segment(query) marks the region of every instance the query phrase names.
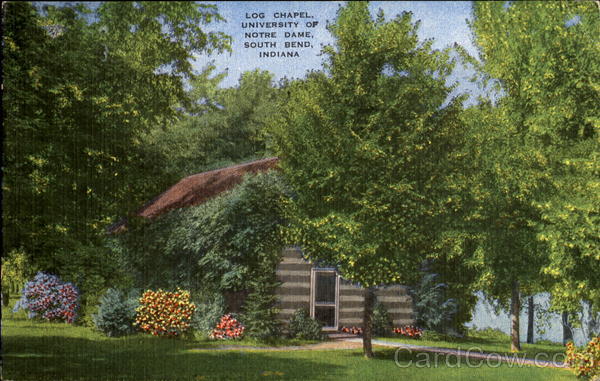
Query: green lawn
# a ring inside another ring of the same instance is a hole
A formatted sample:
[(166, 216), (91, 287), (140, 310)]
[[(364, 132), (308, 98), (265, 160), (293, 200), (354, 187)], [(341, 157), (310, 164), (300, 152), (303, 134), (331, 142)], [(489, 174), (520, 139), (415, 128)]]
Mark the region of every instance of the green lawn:
[[(141, 334), (120, 338), (108, 338), (88, 328), (56, 323), (42, 323), (26, 320), (22, 315), (14, 316), (7, 310), (3, 312), (2, 328), (4, 355), (3, 380), (112, 380), (319, 380), (386, 380), (393, 379), (416, 380), (529, 380), (577, 380), (572, 374), (566, 370), (511, 366), (468, 368), (464, 361), (458, 362), (456, 358), (437, 356), (437, 367), (433, 359), (430, 367), (416, 367), (417, 362), (424, 363), (418, 353), (409, 354), (403, 353), (399, 357), (401, 368), (394, 363), (394, 349), (376, 349), (376, 360), (363, 360), (360, 350), (349, 350), (274, 352), (254, 350), (237, 350), (221, 351), (195, 350), (216, 345), (211, 343), (177, 339), (164, 339)], [(242, 341), (237, 344), (256, 344)], [(413, 365), (406, 367), (411, 360)]]
[[(396, 337), (378, 337), (377, 339), (408, 344), (456, 349), (486, 352), (511, 355), (510, 348), (510, 336), (498, 332), (488, 330), (486, 331), (469, 331), (469, 337), (448, 339), (438, 338), (435, 340), (425, 337), (419, 340)], [(546, 353), (550, 360), (554, 354), (565, 354), (565, 347), (559, 344), (527, 344), (521, 343), (522, 351), (518, 353), (519, 357), (533, 358), (539, 353)], [(565, 359), (561, 356), (557, 356), (558, 362)]]
[(321, 341), (292, 339), (278, 339), (267, 342), (263, 342), (246, 338), (242, 340), (229, 340), (225, 341), (217, 340), (203, 340), (195, 341), (194, 348), (205, 349), (212, 349), (225, 346), (227, 347), (234, 346), (242, 348), (247, 347), (260, 347), (264, 348), (271, 347), (300, 346), (320, 343), (319, 342)]

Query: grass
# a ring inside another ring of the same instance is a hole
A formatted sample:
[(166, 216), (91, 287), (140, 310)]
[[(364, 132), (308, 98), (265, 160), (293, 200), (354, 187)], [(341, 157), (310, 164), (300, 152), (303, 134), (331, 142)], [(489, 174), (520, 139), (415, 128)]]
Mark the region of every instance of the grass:
[(266, 342), (258, 341), (253, 339), (245, 338), (241, 340), (228, 340), (224, 341), (214, 340), (201, 340), (195, 341), (195, 347), (198, 348), (214, 349), (215, 348), (227, 346), (227, 347), (234, 346), (242, 348), (245, 347), (254, 347), (261, 348), (295, 346), (301, 346), (319, 343), (319, 341), (294, 339), (276, 339)]
[[(421, 339), (418, 340), (400, 337), (382, 337), (377, 339), (408, 344), (444, 348), (489, 352), (504, 355), (511, 355), (510, 348), (510, 337), (502, 332), (488, 329), (481, 331), (469, 331), (469, 336), (462, 338), (455, 338), (433, 335), (426, 335)], [(558, 356), (565, 353), (565, 347), (560, 344), (551, 344), (547, 343), (529, 344), (521, 343), (522, 350), (519, 353), (519, 357), (533, 358), (539, 354), (545, 354), (549, 357), (538, 357), (550, 360), (555, 354), (558, 361), (564, 360), (564, 356)]]
[[(118, 338), (108, 338), (89, 328), (57, 323), (44, 323), (27, 320), (22, 314), (15, 315), (7, 310), (3, 312), (2, 328), (4, 352), (3, 379), (8, 380), (66, 381), (77, 380), (310, 380), (383, 380), (392, 379), (445, 381), (462, 380), (577, 380), (572, 374), (566, 370), (502, 365), (498, 367), (482, 366), (478, 368), (468, 368), (464, 360), (438, 355), (432, 361), (429, 367), (423, 367), (423, 354), (402, 352), (398, 357), (400, 368), (394, 361), (395, 350), (376, 348), (376, 359), (364, 360), (360, 350), (338, 350), (322, 351), (306, 350), (283, 352), (274, 352), (254, 350), (230, 350), (226, 351), (196, 350), (217, 345), (212, 342), (159, 338), (141, 334)], [(238, 345), (257, 345), (250, 341), (237, 341)], [(282, 341), (281, 345), (291, 345)]]

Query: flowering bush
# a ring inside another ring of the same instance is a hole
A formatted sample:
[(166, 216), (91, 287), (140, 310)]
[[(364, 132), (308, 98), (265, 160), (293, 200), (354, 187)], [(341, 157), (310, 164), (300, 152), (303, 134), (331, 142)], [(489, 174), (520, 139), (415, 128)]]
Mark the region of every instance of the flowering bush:
[(237, 319), (233, 318), (230, 314), (227, 314), (222, 316), (220, 320), (217, 324), (215, 328), (209, 336), (212, 339), (235, 339), (242, 338), (244, 333), (245, 328)]
[(417, 327), (408, 325), (410, 326), (404, 326), (397, 328), (393, 328), (393, 332), (399, 335), (409, 338), (420, 339), (423, 334), (423, 330)]
[(77, 316), (77, 310), (79, 306), (79, 293), (73, 284), (69, 283), (63, 283), (57, 276), (38, 272), (32, 281), (27, 282), (23, 288), (21, 297), (17, 302), (14, 308), (15, 312), (22, 308), (29, 311), (28, 318), (33, 318), (38, 316), (49, 321), (58, 320), (62, 320), (68, 323), (73, 323)]
[(360, 327), (353, 326), (351, 327), (347, 327), (343, 326), (340, 330), (345, 333), (348, 333), (358, 335), (362, 335), (363, 331), (364, 330)]
[(585, 349), (578, 350), (572, 342), (567, 343), (566, 356), (566, 362), (578, 377), (591, 378), (596, 377), (600, 377), (600, 337), (594, 337), (587, 345)]
[(174, 292), (168, 292), (159, 289), (158, 291), (147, 290), (141, 297), (139, 301), (140, 305), (136, 310), (136, 317), (134, 325), (139, 327), (143, 331), (156, 336), (177, 336), (183, 333), (189, 329), (191, 320), (196, 307), (190, 300), (190, 292), (178, 289)]

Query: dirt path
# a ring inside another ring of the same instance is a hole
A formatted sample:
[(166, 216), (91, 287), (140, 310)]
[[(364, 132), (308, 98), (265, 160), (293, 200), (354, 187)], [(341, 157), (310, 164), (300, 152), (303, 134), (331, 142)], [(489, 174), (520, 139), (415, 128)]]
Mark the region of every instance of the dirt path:
[(362, 342), (354, 342), (343, 340), (333, 340), (331, 341), (325, 341), (320, 343), (298, 346), (265, 347), (232, 345), (226, 345), (215, 347), (193, 349), (196, 351), (220, 351), (232, 350), (273, 351), (283, 351), (306, 350), (330, 350), (351, 349), (362, 348)]

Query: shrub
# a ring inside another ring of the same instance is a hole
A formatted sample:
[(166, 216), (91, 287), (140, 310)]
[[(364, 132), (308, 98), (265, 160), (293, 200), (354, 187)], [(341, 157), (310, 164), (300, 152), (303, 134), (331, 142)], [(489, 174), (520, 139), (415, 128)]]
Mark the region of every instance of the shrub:
[(475, 328), (469, 329), (467, 332), (470, 337), (484, 338), (487, 339), (501, 341), (510, 339), (510, 336), (499, 329), (495, 328), (488, 327), (484, 329), (479, 329)]
[(262, 341), (272, 340), (280, 335), (280, 324), (277, 318), (277, 314), (278, 310), (275, 306), (277, 299), (275, 292), (279, 284), (276, 280), (274, 268), (273, 271), (265, 271), (264, 275), (259, 275), (249, 282), (252, 291), (245, 300), (243, 319), (246, 329), (246, 334), (250, 337)]
[(415, 319), (417, 324), (427, 329), (442, 333), (447, 333), (458, 310), (458, 303), (452, 298), (449, 299), (445, 297), (448, 287), (446, 284), (437, 282), (438, 275), (425, 272), (417, 286), (410, 290), (414, 305)]
[(381, 303), (376, 303), (373, 312), (373, 322), (372, 320), (373, 328), (373, 333), (378, 336), (386, 336), (390, 333), (392, 326), (392, 322), (390, 318), (387, 310), (385, 306)]
[(103, 332), (110, 337), (115, 337), (129, 334), (133, 332), (136, 313), (136, 309), (139, 305), (139, 299), (132, 295), (126, 296), (119, 290), (110, 287), (100, 299), (100, 303), (97, 314), (92, 315), (92, 319), (96, 328)]
[[(282, 198), (283, 184), (278, 174), (274, 172), (247, 176), (241, 184), (217, 197), (194, 207), (178, 209), (162, 216), (151, 224), (145, 224), (142, 219), (130, 221), (127, 234), (119, 234), (118, 245), (127, 255), (128, 261), (135, 284), (143, 284), (150, 288), (170, 289), (178, 286), (191, 290), (202, 290), (208, 287), (223, 290), (248, 290), (249, 275), (261, 270), (264, 257), (278, 262), (281, 251), (281, 224), (283, 220)], [(148, 267), (157, 271), (147, 272)]]
[(299, 309), (294, 313), (289, 322), (288, 328), (290, 337), (305, 340), (323, 340), (322, 325), (318, 321), (310, 317), (308, 311), (305, 309)]
[(210, 294), (205, 294), (196, 300), (196, 309), (192, 317), (191, 328), (198, 334), (205, 337), (209, 335), (225, 311), (225, 298), (219, 293), (214, 293)]
[(134, 325), (138, 326), (141, 330), (156, 336), (178, 336), (185, 332), (189, 329), (192, 316), (196, 307), (190, 300), (190, 292), (178, 289), (174, 292), (168, 292), (159, 289), (158, 291), (147, 290), (139, 300), (140, 305), (136, 310), (137, 313)]
[(594, 337), (587, 345), (585, 349), (577, 349), (572, 342), (567, 343), (566, 354), (566, 362), (576, 375), (578, 377), (590, 378), (595, 379), (600, 377), (600, 337)]
[(220, 320), (209, 336), (212, 339), (238, 339), (242, 338), (244, 334), (245, 328), (239, 321), (230, 314), (227, 314), (222, 316)]
[(423, 330), (419, 328), (414, 326), (408, 325), (409, 326), (404, 326), (392, 329), (394, 333), (407, 338), (417, 339), (421, 338), (423, 334)]
[(77, 316), (77, 310), (79, 306), (79, 295), (78, 291), (73, 284), (62, 282), (57, 276), (38, 272), (32, 281), (27, 282), (22, 291), (22, 296), (17, 302), (14, 308), (15, 312), (21, 309), (29, 310), (28, 318), (40, 317), (49, 321), (62, 320), (68, 323), (73, 323)]

